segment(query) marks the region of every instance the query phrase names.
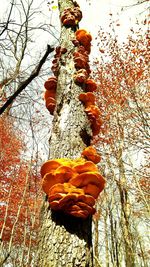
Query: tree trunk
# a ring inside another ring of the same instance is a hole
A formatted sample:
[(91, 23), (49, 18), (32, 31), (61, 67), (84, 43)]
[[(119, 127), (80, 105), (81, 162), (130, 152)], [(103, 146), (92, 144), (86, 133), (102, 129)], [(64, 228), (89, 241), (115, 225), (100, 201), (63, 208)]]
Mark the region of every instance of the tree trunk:
[[(75, 70), (73, 58), (73, 53), (76, 49), (71, 40), (75, 39), (75, 27), (66, 27), (62, 26), (60, 41), (61, 48), (67, 48), (67, 52), (61, 56), (59, 63), (59, 70), (57, 87), (56, 102), (57, 102), (54, 114), (53, 128), (50, 140), (50, 159), (59, 158), (70, 158), (72, 159), (80, 157), (81, 153), (86, 146), (90, 144), (90, 138), (92, 133), (88, 119), (83, 106), (79, 100), (79, 94), (83, 92), (82, 88), (74, 83), (73, 76), (76, 70)], [(37, 266), (44, 267), (73, 267), (71, 266), (89, 267), (93, 266), (92, 247), (91, 216), (85, 220), (84, 220), (66, 215), (60, 212), (50, 211), (48, 202), (46, 197), (41, 214), (41, 220), (42, 224), (39, 239)], [(65, 1), (59, 0), (58, 3), (59, 4), (60, 16), (65, 8), (74, 7), (73, 1)]]

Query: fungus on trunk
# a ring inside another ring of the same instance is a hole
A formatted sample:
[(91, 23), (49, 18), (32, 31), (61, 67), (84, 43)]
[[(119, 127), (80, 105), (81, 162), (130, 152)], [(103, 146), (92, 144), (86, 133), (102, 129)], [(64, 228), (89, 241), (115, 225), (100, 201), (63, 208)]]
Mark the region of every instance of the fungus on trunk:
[[(48, 196), (49, 203), (52, 210), (60, 210), (66, 213), (77, 217), (86, 218), (90, 215), (94, 214), (95, 210), (94, 206), (95, 200), (103, 189), (105, 184), (105, 180), (100, 173), (95, 163), (100, 162), (100, 157), (94, 148), (90, 146), (83, 151), (80, 158), (74, 159), (64, 158), (48, 160), (41, 168), (42, 182), (42, 187), (44, 191)], [(97, 86), (93, 80), (88, 78), (90, 73), (89, 58), (89, 53), (90, 53), (92, 37), (86, 30), (81, 29), (75, 32), (76, 39), (71, 40), (74, 45), (74, 49), (73, 58), (75, 70), (73, 76), (74, 82), (81, 87), (81, 92), (86, 91), (86, 93), (79, 93), (79, 99), (84, 104), (86, 113), (91, 124), (91, 128), (94, 135), (98, 133), (100, 129), (100, 121), (99, 117), (100, 113), (99, 109), (95, 105), (95, 96), (92, 92), (96, 90)], [(48, 79), (44, 85), (46, 89), (45, 95), (46, 105), (52, 115), (56, 104), (55, 97), (57, 82), (57, 77), (59, 82), (59, 74), (62, 63), (64, 67), (66, 63), (64, 54), (67, 52), (67, 48), (60, 46), (56, 48), (56, 53), (54, 57), (52, 68), (51, 68), (55, 76)], [(73, 32), (76, 28), (76, 26), (82, 17), (82, 13), (80, 10), (78, 4), (77, 6), (65, 8), (61, 15), (61, 21), (66, 31), (69, 26)]]
[(77, 30), (75, 34), (76, 34), (76, 38), (78, 42), (79, 41), (80, 44), (83, 45), (87, 52), (90, 53), (91, 48), (91, 44), (92, 38), (91, 34), (87, 32), (87, 31), (83, 29), (78, 29), (80, 30)]
[(82, 158), (72, 160), (63, 158), (65, 159), (61, 159), (49, 160), (41, 167), (42, 182), (42, 186), (43, 190), (48, 196), (51, 209), (57, 210), (61, 210), (65, 213), (82, 218), (86, 218), (95, 212), (94, 206), (95, 202), (95, 195), (96, 199), (104, 187), (105, 181), (101, 174), (100, 174), (96, 165), (91, 161), (87, 161)]
[(81, 69), (77, 71), (74, 75), (74, 80), (76, 84), (81, 84), (85, 83), (88, 77), (88, 74), (86, 70), (85, 69)]
[[(86, 81), (88, 80), (90, 72), (89, 61), (89, 54), (91, 46), (91, 37), (85, 30), (83, 35), (77, 31), (78, 27), (78, 22), (81, 18), (81, 14), (77, 5), (76, 1), (68, 0), (66, 1), (58, 0), (58, 6), (60, 11), (61, 25), (60, 46), (56, 50), (53, 62), (52, 70), (58, 81), (56, 102), (56, 106), (50, 140), (50, 151), (49, 158), (51, 159), (44, 163), (41, 169), (42, 181), (42, 186), (47, 196), (44, 203), (42, 211), (43, 216), (42, 225), (42, 229), (39, 240), (40, 240), (38, 266), (45, 266), (46, 263), (49, 266), (93, 266), (91, 220), (91, 216), (95, 211), (94, 207), (96, 199), (104, 186), (104, 180), (100, 178), (97, 166), (90, 160), (85, 159), (82, 155), (81, 158), (77, 159), (85, 148), (86, 145), (90, 145), (90, 141), (92, 137), (92, 124), (88, 122), (88, 117), (84, 111), (83, 107), (79, 100), (79, 94), (84, 92), (86, 87)], [(83, 182), (75, 187), (72, 183), (78, 182), (78, 179), (74, 180), (77, 176)], [(75, 218), (66, 216), (64, 214), (69, 214)], [(80, 219), (85, 219), (89, 216), (87, 220), (83, 221)], [(46, 91), (45, 95), (49, 94)]]
[(79, 96), (79, 100), (83, 102), (82, 103), (86, 106), (84, 107), (90, 107), (92, 104), (92, 107), (95, 103), (95, 97), (93, 93), (91, 92), (87, 92), (89, 93), (81, 93)]
[(92, 146), (87, 146), (89, 147), (86, 147), (83, 151), (81, 155), (86, 159), (91, 161), (95, 163), (96, 164), (100, 162), (101, 158), (101, 156), (97, 153), (96, 149)]
[(44, 84), (45, 89), (49, 91), (54, 90), (52, 91), (56, 91), (57, 85), (57, 79), (55, 76), (53, 77), (48, 78), (48, 79)]
[(46, 100), (46, 107), (49, 111), (51, 115), (52, 114), (53, 115), (56, 104), (56, 100), (52, 97), (48, 97)]
[(57, 80), (57, 78), (55, 77), (50, 77), (44, 84), (44, 86), (46, 90), (44, 94), (44, 96), (46, 103), (46, 107), (52, 115), (53, 115), (56, 104), (55, 96), (56, 96)]
[(77, 51), (73, 53), (74, 59), (75, 67), (77, 70), (81, 69), (85, 69), (87, 71), (88, 75), (91, 73), (90, 67), (88, 61), (89, 63), (89, 58), (87, 53), (83, 46), (79, 46), (78, 50)]
[(79, 7), (75, 7), (73, 8), (66, 8), (63, 13), (61, 17), (61, 21), (64, 26), (73, 27), (71, 26), (76, 26), (78, 23), (82, 18), (82, 13)]
[[(87, 113), (87, 114), (91, 122), (95, 119), (98, 119), (100, 114), (100, 110), (99, 109), (96, 105), (92, 104), (90, 105), (90, 103), (89, 105), (90, 101), (90, 99), (88, 103), (87, 101), (86, 104), (85, 112)], [(87, 93), (90, 94), (90, 93), (91, 92)], [(92, 103), (92, 100), (91, 102)], [(93, 102), (94, 104), (94, 101)]]
[(96, 82), (92, 79), (87, 79), (85, 83), (85, 91), (87, 92), (91, 92), (96, 91), (97, 87), (97, 86)]
[(48, 91), (50, 90), (45, 90), (44, 94), (44, 98), (46, 102), (49, 97), (55, 98), (56, 94), (56, 91), (54, 90)]

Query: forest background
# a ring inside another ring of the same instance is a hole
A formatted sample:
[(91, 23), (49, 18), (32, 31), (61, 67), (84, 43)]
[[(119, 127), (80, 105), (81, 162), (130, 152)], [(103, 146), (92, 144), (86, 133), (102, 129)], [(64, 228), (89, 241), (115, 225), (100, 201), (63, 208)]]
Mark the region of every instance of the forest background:
[[(92, 140), (101, 156), (101, 167), (108, 184), (96, 205), (97, 211), (93, 218), (93, 236), (94, 256), (98, 266), (115, 266), (116, 262), (120, 262), (124, 266), (125, 253), (128, 249), (129, 243), (137, 266), (148, 266), (149, 256), (148, 220), (149, 204), (148, 156), (149, 147), (148, 140), (149, 134), (148, 130), (149, 80), (149, 16), (148, 1), (137, 4), (137, 1), (128, 1), (124, 7), (124, 1), (78, 1), (83, 13), (83, 19), (79, 27), (88, 29), (93, 37), (93, 45), (90, 59), (93, 77), (97, 79), (98, 89), (96, 93), (97, 103), (101, 111), (101, 116), (103, 123), (102, 132)], [(40, 73), (36, 72), (40, 62), (47, 50), (47, 44), (55, 48), (59, 43), (60, 26), (59, 21), (59, 13), (56, 1), (6, 1), (1, 10), (0, 32), (1, 76), (0, 80), (1, 94), (1, 108), (25, 81), (25, 87), (1, 115), (0, 122), (0, 165), (1, 169), (0, 180), (1, 189), (0, 196), (0, 229), (1, 233), (0, 242), (0, 258), (2, 266), (34, 266), (39, 228), (40, 207), (42, 206), (43, 194), (41, 188), (40, 166), (49, 156), (49, 140), (53, 118), (46, 109), (43, 98), (43, 83), (50, 75), (50, 69), (53, 56), (53, 50), (41, 64)], [(34, 71), (36, 77), (30, 83), (28, 79)]]

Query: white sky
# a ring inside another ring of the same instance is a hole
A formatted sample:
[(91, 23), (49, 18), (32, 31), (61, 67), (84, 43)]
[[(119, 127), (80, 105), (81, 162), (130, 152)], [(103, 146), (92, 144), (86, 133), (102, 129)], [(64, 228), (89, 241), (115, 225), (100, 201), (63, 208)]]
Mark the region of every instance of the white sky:
[[(138, 15), (144, 10), (144, 5), (129, 8), (125, 11), (121, 11), (123, 5), (130, 5), (136, 2), (138, 0), (77, 0), (83, 13), (83, 17), (80, 23), (80, 28), (84, 28), (91, 33), (93, 38), (90, 59), (97, 56), (98, 48), (94, 40), (97, 35), (100, 25), (105, 31), (109, 31), (110, 17), (115, 22), (114, 27), (117, 21), (120, 25), (118, 28), (116, 25), (115, 31), (118, 36), (119, 41), (124, 41), (128, 34), (131, 27), (135, 25), (136, 17), (140, 20), (144, 20), (142, 16)], [(57, 0), (48, 2), (53, 2), (50, 6), (47, 5), (48, 0), (34, 0), (34, 6), (38, 7), (38, 11), (41, 10), (41, 14), (35, 15), (34, 16), (33, 26), (40, 23), (51, 24), (57, 28), (59, 32), (59, 14), (58, 9), (53, 10), (52, 7), (57, 5)], [(37, 56), (37, 51), (38, 49), (39, 53), (44, 50), (47, 44), (54, 45), (56, 42), (55, 36), (57, 36), (57, 39), (59, 35), (56, 30), (48, 26), (51, 32), (51, 29), (55, 35), (54, 37), (46, 31), (36, 31), (33, 37), (31, 35), (33, 41), (30, 45), (30, 53), (32, 50), (32, 58)], [(10, 9), (11, 0), (1, 0), (0, 11), (0, 22), (7, 21), (6, 10), (7, 8)], [(17, 4), (21, 0), (16, 0)], [(27, 1), (23, 0), (23, 3), (27, 3)], [(36, 51), (35, 46), (38, 47)], [(111, 12), (112, 16), (109, 15)], [(17, 18), (15, 17), (15, 18), (17, 22)], [(146, 5), (148, 6), (148, 2)]]
[[(114, 29), (118, 35), (119, 40), (124, 40), (128, 33), (130, 28), (135, 25), (136, 16), (139, 20), (143, 18), (138, 14), (144, 10), (144, 5), (137, 6), (135, 7), (129, 8), (125, 11), (121, 12), (121, 8), (125, 5), (129, 5), (133, 4), (137, 2), (137, 0), (77, 0), (81, 8), (83, 15), (83, 17), (80, 23), (80, 28), (84, 28), (91, 32), (93, 38), (96, 37), (98, 30), (100, 26), (104, 28), (106, 32), (109, 30), (110, 14), (111, 13), (113, 14), (112, 18), (115, 22), (117, 19), (121, 26)], [(41, 4), (45, 17), (39, 16), (39, 15), (35, 18), (38, 22), (42, 21), (47, 23), (52, 20), (52, 25), (58, 23), (58, 10), (54, 10), (50, 11), (47, 5), (48, 0), (36, 0), (34, 2), (37, 6)], [(10, 5), (11, 0), (7, 0), (3, 1), (1, 0), (0, 10), (0, 14), (1, 22), (5, 12), (6, 8)], [(54, 2), (50, 6), (50, 8), (55, 5), (57, 5), (57, 0), (48, 2)], [(148, 8), (148, 1), (146, 5)], [(19, 0), (16, 1), (19, 3)]]
[(83, 13), (83, 18), (80, 24), (81, 27), (88, 27), (88, 30), (93, 34), (91, 35), (96, 35), (98, 30), (99, 26), (102, 26), (107, 32), (109, 25), (110, 13), (114, 14), (113, 15), (112, 17), (113, 21), (114, 21), (118, 20), (120, 24), (120, 27), (116, 27), (116, 30), (118, 35), (120, 39), (124, 39), (128, 32), (131, 27), (135, 25), (136, 18), (143, 19), (141, 18), (145, 15), (144, 14), (140, 16), (139, 14), (144, 10), (144, 5), (140, 6), (138, 6), (126, 9), (125, 11), (121, 12), (121, 8), (125, 5), (131, 5), (131, 4), (136, 2), (138, 0), (93, 0), (91, 1), (91, 5), (87, 4), (87, 0), (78, 0), (80, 6)]

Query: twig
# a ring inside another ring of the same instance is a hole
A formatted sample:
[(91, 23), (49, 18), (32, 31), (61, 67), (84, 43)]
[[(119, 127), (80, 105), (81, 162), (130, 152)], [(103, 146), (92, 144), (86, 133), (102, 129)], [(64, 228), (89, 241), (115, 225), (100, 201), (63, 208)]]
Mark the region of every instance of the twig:
[(54, 47), (53, 49), (50, 45), (47, 45), (47, 49), (44, 55), (37, 66), (35, 68), (32, 72), (30, 76), (27, 79), (20, 83), (20, 86), (19, 84), (18, 88), (13, 95), (11, 95), (5, 103), (0, 109), (0, 113), (1, 115), (16, 98), (26, 87), (34, 78), (38, 76), (39, 73), (41, 68), (45, 62), (49, 54), (54, 51)]
[(13, 0), (11, 4), (10, 10), (9, 13), (8, 18), (3, 30), (1, 31), (0, 36), (5, 32), (5, 29), (6, 31), (10, 22), (10, 18), (14, 4), (14, 0)]

